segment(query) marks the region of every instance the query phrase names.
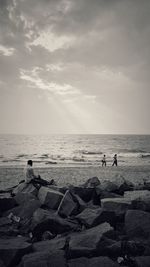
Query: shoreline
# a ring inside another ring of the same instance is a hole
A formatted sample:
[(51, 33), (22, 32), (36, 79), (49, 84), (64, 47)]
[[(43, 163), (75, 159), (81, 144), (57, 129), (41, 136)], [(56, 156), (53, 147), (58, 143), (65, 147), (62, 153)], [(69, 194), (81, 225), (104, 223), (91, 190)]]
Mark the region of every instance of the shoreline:
[[(84, 183), (88, 179), (95, 176), (102, 180), (108, 179), (109, 180), (113, 180), (117, 176), (122, 176), (126, 179), (136, 184), (138, 183), (142, 183), (144, 179), (150, 180), (150, 166), (122, 166), (114, 167), (110, 166), (104, 167), (98, 166), (100, 167), (94, 166), (70, 167), (60, 167), (56, 166), (46, 167), (35, 167), (34, 169), (36, 174), (40, 174), (43, 179), (49, 180), (54, 179), (58, 185), (62, 186), (68, 184), (78, 185)], [(0, 166), (0, 188), (3, 189), (16, 185), (20, 181), (24, 179), (23, 172), (24, 167), (4, 167)]]

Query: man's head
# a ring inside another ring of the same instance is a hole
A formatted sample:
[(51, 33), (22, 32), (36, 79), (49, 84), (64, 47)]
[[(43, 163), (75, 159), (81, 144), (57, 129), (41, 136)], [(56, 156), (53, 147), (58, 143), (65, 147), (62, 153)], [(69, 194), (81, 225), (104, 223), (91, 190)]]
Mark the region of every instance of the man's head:
[(28, 160), (27, 163), (28, 165), (32, 166), (33, 163), (32, 160)]

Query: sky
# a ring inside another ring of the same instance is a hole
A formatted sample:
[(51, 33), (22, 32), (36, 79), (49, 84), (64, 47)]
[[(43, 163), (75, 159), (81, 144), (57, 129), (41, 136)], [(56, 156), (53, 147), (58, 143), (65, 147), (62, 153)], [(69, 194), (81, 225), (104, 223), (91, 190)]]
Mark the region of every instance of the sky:
[(53, 134), (57, 133), (68, 134), (150, 134), (149, 112), (150, 90), (149, 86), (150, 82), (150, 0), (43, 0), (0, 0), (0, 129), (0, 133), (33, 134)]

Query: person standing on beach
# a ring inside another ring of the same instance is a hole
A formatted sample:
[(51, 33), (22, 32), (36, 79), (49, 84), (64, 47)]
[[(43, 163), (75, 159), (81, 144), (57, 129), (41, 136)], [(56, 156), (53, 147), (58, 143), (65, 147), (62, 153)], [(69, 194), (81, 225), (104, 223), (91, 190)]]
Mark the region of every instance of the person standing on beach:
[(48, 185), (52, 185), (54, 181), (53, 179), (49, 182), (41, 178), (40, 175), (37, 175), (37, 177), (34, 173), (34, 170), (32, 166), (33, 166), (33, 162), (32, 160), (28, 160), (27, 163), (27, 165), (25, 169), (24, 168), (25, 181), (27, 184), (32, 183), (36, 188), (36, 185), (39, 185), (37, 184), (45, 186)]
[(102, 161), (102, 167), (105, 166), (106, 168), (106, 155), (104, 155)]
[(118, 166), (117, 155), (116, 153), (113, 158), (113, 162), (112, 166), (115, 166), (113, 165)]

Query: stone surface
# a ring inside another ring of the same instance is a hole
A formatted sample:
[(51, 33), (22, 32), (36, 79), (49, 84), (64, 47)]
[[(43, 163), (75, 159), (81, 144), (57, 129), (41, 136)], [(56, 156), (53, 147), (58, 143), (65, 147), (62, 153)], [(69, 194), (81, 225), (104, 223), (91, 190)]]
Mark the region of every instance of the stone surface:
[(32, 245), (27, 242), (26, 243), (26, 239), (21, 237), (15, 237), (17, 238), (5, 239), (0, 239), (0, 257), (1, 259), (4, 263), (6, 267), (14, 267), (18, 264), (24, 254), (31, 252), (32, 248)]
[(87, 188), (94, 188), (98, 186), (99, 184), (100, 186), (100, 182), (98, 178), (99, 177), (93, 177), (91, 178), (90, 178), (84, 183), (84, 187)]
[(72, 186), (71, 189), (73, 193), (77, 195), (83, 200), (86, 202), (89, 202), (93, 197), (93, 193), (94, 195), (95, 189), (93, 188), (85, 188), (82, 186)]
[(150, 213), (139, 210), (129, 210), (126, 212), (125, 219), (125, 227), (127, 235), (130, 238), (143, 238), (145, 239), (150, 238)]
[(124, 198), (125, 198), (132, 201), (133, 200), (143, 197), (150, 197), (150, 191), (146, 190), (135, 190), (133, 191), (126, 191), (124, 194)]
[(0, 213), (2, 213), (16, 206), (17, 204), (14, 198), (10, 197), (10, 195), (8, 194), (0, 194)]
[(70, 190), (67, 190), (60, 203), (57, 211), (60, 216), (67, 217), (77, 210), (78, 207), (76, 202), (74, 202), (73, 198), (70, 192), (68, 191)]
[(137, 209), (150, 212), (150, 196), (144, 196), (140, 197), (132, 201), (132, 203), (133, 209)]
[(35, 252), (42, 251), (40, 252), (44, 251), (55, 252), (57, 250), (62, 250), (65, 246), (66, 242), (66, 238), (64, 237), (57, 238), (57, 237), (51, 240), (37, 242), (33, 244), (33, 249)]
[(123, 198), (109, 198), (101, 199), (101, 207), (105, 210), (110, 211), (114, 211), (117, 215), (122, 214), (124, 214), (127, 210), (131, 208), (131, 201), (122, 197)]
[(38, 194), (38, 197), (42, 205), (44, 205), (50, 208), (51, 209), (57, 209), (64, 195), (58, 191), (56, 190), (51, 189), (46, 187), (41, 187)]
[(31, 200), (27, 202), (25, 202), (25, 203), (10, 210), (8, 210), (6, 214), (9, 215), (11, 213), (12, 213), (17, 216), (18, 216), (22, 219), (30, 219), (33, 214), (36, 210), (37, 209), (41, 206), (41, 202), (40, 204), (39, 200), (33, 200), (35, 199)]
[(72, 220), (66, 219), (61, 218), (58, 214), (54, 213), (54, 212), (41, 209), (38, 209), (33, 215), (32, 223), (31, 228), (32, 231), (35, 236), (41, 238), (41, 234), (46, 231), (48, 230), (55, 234), (60, 234), (69, 231), (73, 231), (77, 230), (79, 226), (78, 226), (77, 222)]
[(139, 256), (141, 257), (136, 257), (133, 259), (136, 267), (150, 267), (150, 256)]
[(34, 186), (34, 185), (30, 183), (31, 184), (28, 184), (24, 182), (20, 184), (13, 190), (12, 194), (15, 195), (20, 192), (24, 193), (28, 193), (32, 194), (37, 195), (38, 191)]
[(82, 258), (74, 259), (68, 261), (68, 267), (86, 267), (84, 266), (89, 267), (119, 267), (119, 264), (111, 260), (110, 258), (106, 257), (95, 257), (90, 259), (83, 257)]
[(107, 235), (108, 236), (112, 234), (113, 229), (108, 223), (104, 223), (97, 226), (87, 230), (80, 232), (82, 233), (72, 234), (70, 238), (69, 245), (68, 256), (71, 258), (73, 258), (85, 256), (92, 256), (94, 252), (96, 252), (103, 236)]
[(95, 208), (97, 209), (90, 208), (86, 208), (79, 214), (76, 217), (79, 221), (81, 223), (87, 228), (90, 228), (104, 222), (114, 223), (113, 222), (115, 219), (115, 213), (110, 211), (105, 211), (101, 208)]
[(29, 201), (32, 200), (37, 200), (36, 196), (30, 193), (26, 193), (18, 192), (14, 198), (16, 201), (18, 205), (20, 205), (24, 204), (24, 203)]
[(66, 267), (66, 261), (64, 253), (64, 251), (57, 251), (57, 252), (52, 254), (47, 252), (40, 252), (30, 253), (29, 255), (25, 255), (22, 260), (20, 265), (18, 266), (21, 267)]
[(3, 260), (2, 262), (0, 258), (0, 267), (5, 267), (4, 262), (3, 264)]

